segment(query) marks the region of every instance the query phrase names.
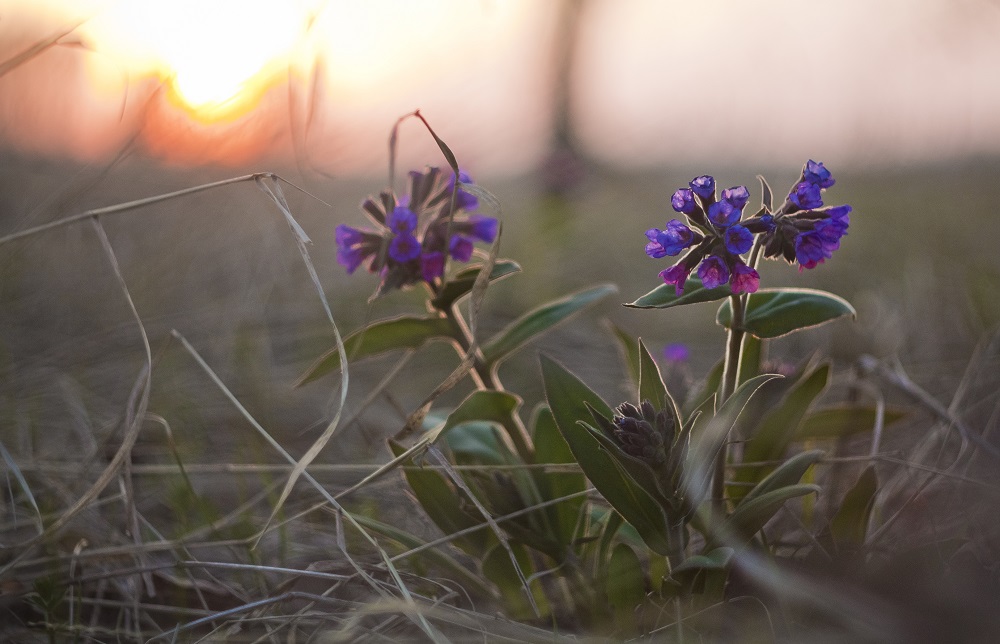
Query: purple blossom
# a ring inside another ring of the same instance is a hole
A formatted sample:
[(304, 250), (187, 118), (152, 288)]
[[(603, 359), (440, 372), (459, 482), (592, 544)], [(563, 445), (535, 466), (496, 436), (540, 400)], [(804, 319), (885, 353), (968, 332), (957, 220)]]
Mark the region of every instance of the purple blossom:
[(468, 262), (472, 255), (473, 249), (473, 244), (472, 240), (461, 235), (454, 235), (449, 242), (449, 253), (453, 259), (463, 262)]
[(714, 255), (708, 255), (701, 263), (698, 269), (698, 275), (706, 289), (712, 289), (722, 285), (728, 282), (730, 277), (729, 270), (725, 262), (721, 257)]
[(795, 240), (795, 257), (801, 268), (811, 269), (823, 262), (832, 255), (832, 251), (823, 240), (821, 234), (816, 231), (810, 231), (799, 234)]
[(728, 251), (736, 255), (739, 255), (749, 251), (753, 244), (753, 234), (745, 227), (738, 224), (734, 224), (724, 231), (724, 242)]
[(803, 173), (803, 177), (804, 181), (814, 184), (823, 189), (828, 188), (834, 185), (835, 181), (832, 177), (830, 171), (826, 168), (822, 162), (816, 162), (810, 159), (806, 164)]
[(394, 237), (389, 245), (389, 257), (395, 261), (400, 263), (404, 263), (415, 259), (420, 256), (421, 250), (421, 244), (413, 235), (407, 234), (399, 234)]
[(681, 262), (671, 267), (660, 272), (659, 275), (665, 284), (673, 284), (675, 287), (675, 293), (678, 297), (681, 296), (690, 271)]
[(418, 220), (417, 216), (413, 211), (406, 207), (397, 205), (387, 217), (386, 224), (395, 234), (410, 234), (415, 230)]
[(468, 226), (465, 232), (472, 237), (486, 243), (492, 243), (496, 238), (498, 231), (498, 220), (494, 218), (480, 215), (470, 215), (468, 218)]
[(710, 200), (715, 191), (715, 180), (712, 176), (706, 175), (702, 175), (691, 181), (689, 185), (695, 194), (696, 194), (704, 200)]
[(646, 236), (650, 240), (646, 247), (646, 252), (650, 257), (659, 258), (666, 256), (675, 256), (697, 241), (695, 232), (676, 218), (666, 224), (665, 230), (653, 229), (646, 231)]
[(423, 280), (430, 283), (435, 279), (443, 276), (445, 265), (445, 257), (443, 253), (437, 252), (430, 252), (421, 255), (421, 272)]
[(716, 226), (723, 227), (727, 227), (739, 221), (742, 215), (741, 210), (737, 209), (728, 201), (723, 200), (711, 204), (708, 208), (708, 217)]
[(733, 294), (748, 293), (753, 293), (758, 290), (760, 277), (756, 270), (742, 262), (737, 262), (734, 267), (731, 282), (731, 289)]
[(662, 353), (663, 356), (666, 361), (674, 363), (685, 362), (689, 360), (690, 356), (690, 352), (686, 344), (680, 343), (672, 343), (665, 346)]
[[(477, 197), (459, 188), (456, 198), (456, 204), (458, 208), (468, 211), (472, 211), (478, 208), (479, 202)], [(470, 175), (464, 171), (460, 170), (458, 176), (459, 182), (466, 184), (473, 184), (474, 182)], [(455, 176), (453, 173), (449, 179), (448, 188), (450, 192), (455, 189)]]
[(822, 207), (821, 189), (819, 185), (806, 181), (802, 181), (795, 186), (789, 195), (790, 201), (803, 210), (809, 210)]
[(729, 202), (736, 210), (742, 210), (749, 200), (749, 192), (746, 186), (736, 186), (722, 191), (722, 200)]
[(358, 229), (342, 224), (335, 228), (335, 240), (338, 247), (337, 252), (337, 261), (346, 268), (348, 273), (352, 274), (367, 258), (375, 254), (382, 238), (373, 232)]
[(681, 213), (690, 214), (697, 208), (694, 199), (694, 194), (692, 190), (687, 188), (683, 188), (678, 190), (671, 196), (671, 205), (674, 210)]

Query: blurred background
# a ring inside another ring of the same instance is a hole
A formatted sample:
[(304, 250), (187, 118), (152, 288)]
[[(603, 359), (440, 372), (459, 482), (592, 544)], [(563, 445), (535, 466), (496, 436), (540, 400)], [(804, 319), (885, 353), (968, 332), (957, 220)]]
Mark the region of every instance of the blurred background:
[[(153, 386), (149, 409), (173, 429), (147, 423), (131, 456), (135, 464), (207, 465), (193, 476), (200, 509), (211, 503), (222, 515), (280, 477), (229, 474), (215, 464), (281, 462), (174, 337), (181, 333), (260, 423), (297, 457), (315, 440), (339, 406), (335, 376), (297, 389), (292, 385), (314, 359), (332, 347), (334, 336), (287, 224), (268, 196), (247, 180), (102, 217), (114, 262), (88, 220), (11, 240), (6, 236), (83, 212), (265, 170), (280, 174), (293, 215), (313, 241), (309, 251), (341, 332), (424, 305), (416, 289), (368, 302), (377, 278), (361, 271), (349, 277), (335, 259), (334, 227), (366, 224), (358, 204), (386, 186), (390, 131), (400, 118), (419, 109), (480, 185), (497, 195), (501, 209), (482, 210), (503, 220), (500, 255), (520, 261), (524, 272), (492, 286), (485, 299), (480, 328), (483, 337), (548, 299), (604, 281), (618, 285), (618, 296), (536, 342), (613, 403), (634, 396), (605, 320), (656, 350), (683, 342), (691, 357), (664, 366), (673, 382), (696, 382), (721, 356), (724, 336), (711, 305), (645, 312), (621, 307), (657, 286), (665, 262), (644, 255), (644, 231), (673, 219), (668, 197), (698, 174), (715, 174), (721, 187), (747, 185), (757, 206), (762, 173), (781, 199), (809, 158), (824, 162), (837, 179), (824, 201), (853, 205), (850, 232), (831, 261), (804, 273), (773, 261), (762, 267), (762, 285), (824, 288), (852, 301), (859, 317), (771, 342), (771, 359), (794, 363), (816, 353), (835, 358), (834, 401), (860, 355), (900, 360), (911, 379), (978, 429), (996, 426), (1000, 343), (986, 341), (1000, 320), (997, 208), (1000, 198), (1000, 3), (996, 0), (849, 0), (821, 3), (786, 0), (365, 0), (0, 0), (0, 442), (53, 510), (67, 506), (98, 475), (120, 443), (123, 414), (145, 361), (141, 337), (114, 269), (116, 263), (153, 348)], [(988, 581), (946, 587), (909, 563), (871, 583), (888, 583), (931, 641), (961, 641), (933, 630), (995, 614), (997, 522), (993, 487), (974, 497), (964, 489), (933, 516), (919, 503), (890, 541), (899, 551), (928, 542), (935, 565), (945, 566), (938, 546), (947, 535), (977, 531)], [(400, 358), (396, 355), (351, 365), (345, 422), (316, 463), (384, 463), (385, 440), (456, 365), (451, 347), (433, 346), (417, 355), (367, 408), (362, 403)], [(181, 533), (195, 503), (175, 475), (136, 474), (138, 505)], [(416, 118), (399, 125), (397, 174), (445, 160)], [(530, 409), (541, 399), (536, 357), (529, 351), (505, 364), (500, 375)], [(920, 411), (886, 440), (887, 450), (906, 449), (937, 422)], [(294, 546), (307, 563), (329, 556), (329, 519)], [(392, 504), (399, 522), (416, 521), (393, 476), (377, 510)], [(453, 405), (469, 391), (459, 386), (439, 402)], [(87, 534), (95, 546), (120, 533)]]
[[(79, 212), (259, 171), (275, 171), (310, 194), (286, 187), (295, 215), (314, 241), (312, 253), (342, 329), (419, 306), (420, 293), (402, 293), (367, 304), (376, 280), (362, 273), (349, 276), (336, 264), (332, 230), (338, 224), (362, 225), (359, 201), (386, 185), (389, 132), (398, 119), (418, 108), (478, 182), (499, 197), (504, 228), (501, 254), (521, 261), (525, 273), (497, 285), (485, 304), (484, 331), (495, 329), (546, 299), (605, 280), (619, 285), (619, 298), (599, 312), (656, 347), (679, 341), (691, 346), (690, 373), (696, 378), (717, 360), (722, 337), (711, 306), (648, 313), (619, 307), (656, 286), (664, 264), (643, 255), (644, 231), (672, 219), (668, 196), (697, 174), (712, 173), (723, 186), (746, 184), (759, 199), (758, 172), (782, 195), (808, 158), (824, 161), (838, 180), (825, 200), (854, 206), (850, 233), (832, 261), (804, 274), (770, 261), (762, 271), (764, 285), (822, 286), (853, 301), (860, 318), (775, 344), (774, 351), (793, 360), (820, 346), (848, 364), (861, 353), (904, 357), (931, 391), (951, 391), (982, 332), (998, 320), (995, 205), (1000, 199), (1000, 4), (993, 0), (850, 0), (836, 3), (620, 0), (519, 0), (135, 1), (1, 0), (0, 19), (0, 234), (8, 234)], [(290, 435), (304, 437), (331, 412), (332, 388), (292, 390), (289, 383), (333, 341), (287, 225), (267, 197), (250, 183), (240, 183), (103, 218), (132, 297), (164, 359), (182, 364), (174, 374), (190, 417), (227, 404), (168, 339), (171, 328), (182, 332), (259, 412), (273, 415)], [(37, 424), (55, 430), (65, 417), (116, 416), (142, 361), (138, 333), (92, 227), (85, 222), (4, 244), (0, 256), (5, 384), (12, 419), (38, 407)], [(624, 371), (596, 318), (571, 323), (543, 344), (613, 398), (624, 395)], [(399, 127), (399, 169), (445, 163), (433, 142), (414, 118)], [(508, 365), (509, 377), (535, 379), (535, 364), (528, 359)], [(436, 384), (414, 376), (404, 410)], [(450, 370), (448, 349), (413, 370)], [(352, 386), (362, 398), (366, 386), (362, 370)]]

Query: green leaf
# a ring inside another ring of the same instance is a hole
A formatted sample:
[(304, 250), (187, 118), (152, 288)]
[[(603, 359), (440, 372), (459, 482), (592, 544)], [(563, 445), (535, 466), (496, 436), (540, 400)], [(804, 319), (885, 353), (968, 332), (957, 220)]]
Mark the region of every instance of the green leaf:
[(669, 411), (673, 414), (675, 422), (679, 422), (676, 406), (671, 398), (663, 381), (662, 376), (656, 363), (649, 353), (641, 339), (639, 339), (640, 367), (639, 390), (639, 402), (649, 401), (657, 411), (663, 410), (665, 405), (670, 405)]
[(635, 615), (636, 608), (644, 602), (646, 591), (646, 579), (641, 562), (633, 549), (624, 543), (618, 543), (612, 550), (606, 572), (607, 578), (605, 587), (608, 600), (614, 611), (616, 622), (621, 630), (632, 633), (637, 630)]
[(618, 342), (619, 347), (625, 360), (629, 375), (636, 386), (638, 386), (640, 378), (640, 361), (638, 345), (634, 337), (628, 334), (615, 324), (609, 322), (608, 326)]
[(461, 465), (514, 465), (519, 461), (504, 442), (496, 426), (492, 423), (472, 421), (462, 423), (453, 427), (444, 435), (444, 439), (454, 457), (455, 463)]
[(743, 345), (739, 365), (739, 372), (737, 382), (743, 382), (760, 374), (763, 356), (763, 342), (759, 339), (751, 335), (745, 335), (743, 341)]
[[(516, 619), (533, 619), (537, 617), (526, 596), (526, 590), (505, 548), (498, 544), (482, 559), (482, 569), (483, 577), (490, 580), (496, 585), (507, 604), (510, 616)], [(531, 559), (523, 546), (512, 542), (510, 545), (520, 568), (526, 577), (530, 577), (534, 570)], [(547, 601), (538, 581), (529, 582), (529, 587), (541, 615), (546, 615), (549, 611)]]
[(506, 431), (510, 431), (511, 419), (522, 402), (518, 396), (504, 391), (488, 390), (478, 390), (471, 393), (449, 414), (445, 423), (434, 440), (443, 435), (450, 449), (463, 460), (462, 464), (484, 463), (489, 464), (512, 464), (518, 461), (515, 455), (516, 451), (507, 436), (501, 436), (494, 425), (498, 425)]
[[(444, 289), (431, 302), (434, 307), (440, 310), (446, 310), (455, 302), (470, 292), (482, 268), (479, 264), (464, 268), (453, 276), (445, 285)], [(497, 260), (494, 265), (489, 277), (489, 283), (497, 281), (521, 271), (520, 265), (511, 260)]]
[[(443, 317), (409, 316), (400, 317), (377, 322), (352, 333), (345, 338), (343, 343), (349, 360), (356, 360), (391, 351), (418, 348), (432, 340), (449, 340), (454, 330), (450, 322)], [(337, 348), (333, 348), (312, 364), (293, 386), (298, 387), (340, 368), (340, 358)]]
[[(535, 415), (533, 426), (533, 438), (536, 462), (540, 464), (555, 464), (576, 463), (571, 450), (557, 428), (553, 415), (547, 407), (542, 407)], [(556, 533), (556, 540), (561, 544), (570, 545), (574, 539), (582, 507), (585, 499), (581, 497), (567, 500), (557, 504), (549, 510)], [(542, 498), (548, 500), (557, 498), (586, 490), (586, 479), (582, 473), (568, 473), (546, 472), (536, 477)]]
[(513, 322), (495, 336), (482, 347), (486, 363), (491, 366), (497, 364), (531, 340), (618, 290), (614, 285), (604, 284), (578, 292), (548, 303), (530, 311)]
[[(759, 338), (775, 338), (803, 329), (814, 327), (847, 315), (856, 318), (856, 311), (846, 300), (830, 293), (813, 289), (795, 288), (778, 288), (774, 289), (761, 289), (749, 297), (743, 328), (749, 333)], [(723, 303), (717, 314), (717, 322), (728, 329), (732, 316), (731, 305), (728, 301)]]
[(549, 406), (559, 429), (581, 467), (594, 486), (607, 500), (639, 533), (650, 548), (661, 554), (669, 553), (669, 540), (665, 518), (657, 502), (644, 490), (622, 475), (614, 459), (603, 448), (588, 428), (579, 423), (593, 420), (588, 405), (609, 419), (614, 415), (609, 406), (575, 376), (559, 364), (543, 355), (541, 361), (544, 387)]
[(816, 485), (798, 484), (772, 490), (738, 506), (723, 524), (717, 535), (713, 535), (716, 541), (721, 541), (732, 546), (740, 545), (754, 536), (780, 509), (785, 502), (791, 499), (819, 492), (820, 488)]
[(865, 543), (870, 519), (878, 489), (878, 482), (874, 465), (869, 465), (864, 471), (855, 485), (847, 492), (841, 505), (830, 524), (830, 533), (838, 552), (844, 552), (860, 549)]
[[(801, 380), (789, 391), (781, 402), (766, 415), (758, 428), (745, 445), (743, 459), (744, 463), (771, 461), (783, 458), (811, 404), (827, 388), (830, 377), (830, 364), (822, 364)], [(746, 467), (739, 471), (735, 480), (741, 482), (757, 482), (773, 470), (773, 466)]]
[(720, 547), (712, 550), (704, 555), (695, 555), (686, 559), (671, 571), (674, 575), (682, 572), (704, 570), (725, 570), (732, 558), (735, 552), (733, 548), (727, 547)]
[(700, 386), (693, 388), (689, 393), (685, 401), (683, 410), (685, 417), (690, 417), (694, 411), (702, 408), (708, 400), (712, 399), (718, 392), (721, 383), (724, 366), (724, 361), (720, 359), (712, 368)]
[[(870, 431), (874, 428), (878, 414), (877, 409), (873, 406), (830, 406), (815, 411), (804, 418), (795, 434), (795, 440), (834, 439)], [(906, 417), (908, 413), (898, 408), (886, 408), (884, 414), (884, 426), (888, 427), (890, 424)]]
[(772, 491), (799, 483), (806, 471), (823, 457), (824, 453), (822, 450), (812, 450), (800, 453), (790, 458), (779, 466), (752, 489), (742, 500), (740, 504), (748, 503)]
[[(491, 589), (485, 580), (478, 575), (471, 572), (452, 557), (448, 555), (446, 551), (440, 548), (428, 548), (422, 550), (417, 556), (439, 565), (452, 573), (455, 578), (461, 580), (465, 588), (473, 588), (480, 594), (488, 597), (491, 593)], [(400, 544), (407, 549), (414, 549), (424, 546), (426, 542), (418, 537), (396, 527), (376, 520), (361, 514), (352, 514), (354, 520), (367, 530), (379, 533)]]
[(676, 295), (674, 284), (663, 284), (625, 306), (635, 308), (655, 308), (660, 309), (698, 303), (715, 301), (726, 298), (732, 294), (730, 287), (726, 285), (711, 289), (705, 289), (698, 277), (692, 277), (687, 280), (681, 297)]
[[(466, 512), (461, 501), (461, 494), (445, 476), (434, 470), (411, 467), (403, 468), (404, 475), (417, 500), (431, 519), (446, 536), (459, 531), (483, 524), (482, 518)], [(476, 531), (455, 539), (453, 543), (475, 557), (482, 557), (491, 542), (495, 542), (495, 538), (490, 531), (485, 529)], [(390, 440), (389, 445), (395, 457), (407, 451), (402, 445)]]
[(742, 384), (722, 405), (714, 415), (703, 414), (696, 424), (693, 433), (693, 444), (690, 450), (684, 467), (685, 473), (685, 487), (688, 503), (693, 507), (697, 507), (704, 499), (708, 497), (716, 456), (725, 443), (733, 426), (739, 417), (747, 403), (764, 383), (782, 376), (775, 374), (762, 374)]

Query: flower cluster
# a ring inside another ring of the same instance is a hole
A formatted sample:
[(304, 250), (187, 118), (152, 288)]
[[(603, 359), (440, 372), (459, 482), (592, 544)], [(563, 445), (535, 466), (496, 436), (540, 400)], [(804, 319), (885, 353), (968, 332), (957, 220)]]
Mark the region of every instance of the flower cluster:
[[(497, 236), (499, 222), (494, 218), (470, 213), (480, 205), (476, 196), (456, 186), (454, 174), (445, 175), (439, 168), (429, 167), (424, 172), (410, 171), (410, 193), (398, 199), (389, 191), (382, 192), (378, 198), (369, 198), (362, 205), (362, 209), (378, 226), (377, 230), (354, 228), (343, 224), (336, 227), (337, 259), (351, 274), (366, 261), (368, 270), (383, 277), (379, 293), (423, 281), (434, 286), (440, 284), (448, 257), (466, 263), (472, 256), (475, 240), (491, 244)], [(471, 176), (459, 171), (459, 184), (472, 184)]]
[[(707, 174), (696, 178), (687, 187), (677, 190), (671, 197), (672, 208), (686, 217), (687, 223), (674, 218), (662, 229), (647, 230), (646, 254), (655, 258), (685, 254), (676, 264), (659, 273), (665, 284), (674, 284), (677, 295), (681, 295), (689, 275), (695, 270), (704, 287), (710, 289), (729, 284), (733, 294), (756, 292), (759, 286), (759, 275), (753, 266), (757, 259), (756, 243), (767, 258), (783, 257), (790, 263), (798, 263), (800, 268), (812, 268), (831, 257), (845, 234), (849, 223), (850, 206), (823, 207), (822, 192), (834, 184), (830, 171), (821, 163), (810, 160), (805, 165), (799, 180), (790, 191), (784, 203), (773, 213), (766, 204), (754, 216), (744, 219), (743, 210), (749, 200), (749, 191), (744, 185), (722, 190), (717, 196), (715, 179)], [(752, 249), (751, 262), (747, 264), (743, 256)]]

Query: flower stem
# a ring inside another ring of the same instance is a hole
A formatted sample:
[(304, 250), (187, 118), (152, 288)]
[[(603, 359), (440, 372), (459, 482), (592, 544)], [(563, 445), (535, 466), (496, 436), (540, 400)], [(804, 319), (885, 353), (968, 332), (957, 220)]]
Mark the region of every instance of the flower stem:
[[(510, 438), (516, 453), (527, 463), (534, 463), (534, 451), (529, 433), (515, 409), (504, 424), (507, 434)], [(499, 380), (486, 364), (484, 356), (479, 348), (475, 345), (473, 367), (470, 374), (478, 390), (506, 391)], [(457, 348), (464, 357), (474, 346), (474, 339), (470, 329), (461, 315), (457, 311), (455, 306), (447, 308), (444, 312), (446, 316), (451, 322), (455, 331), (453, 337), (457, 344)]]
[[(746, 296), (731, 295), (730, 300), (732, 311), (732, 319), (728, 333), (721, 389), (718, 403), (719, 407), (734, 393), (738, 384), (738, 378), (742, 348), (745, 333), (743, 329), (746, 300)], [(720, 521), (725, 515), (725, 470), (727, 462), (729, 439), (727, 435), (717, 455), (712, 482), (712, 498), (713, 516)]]

